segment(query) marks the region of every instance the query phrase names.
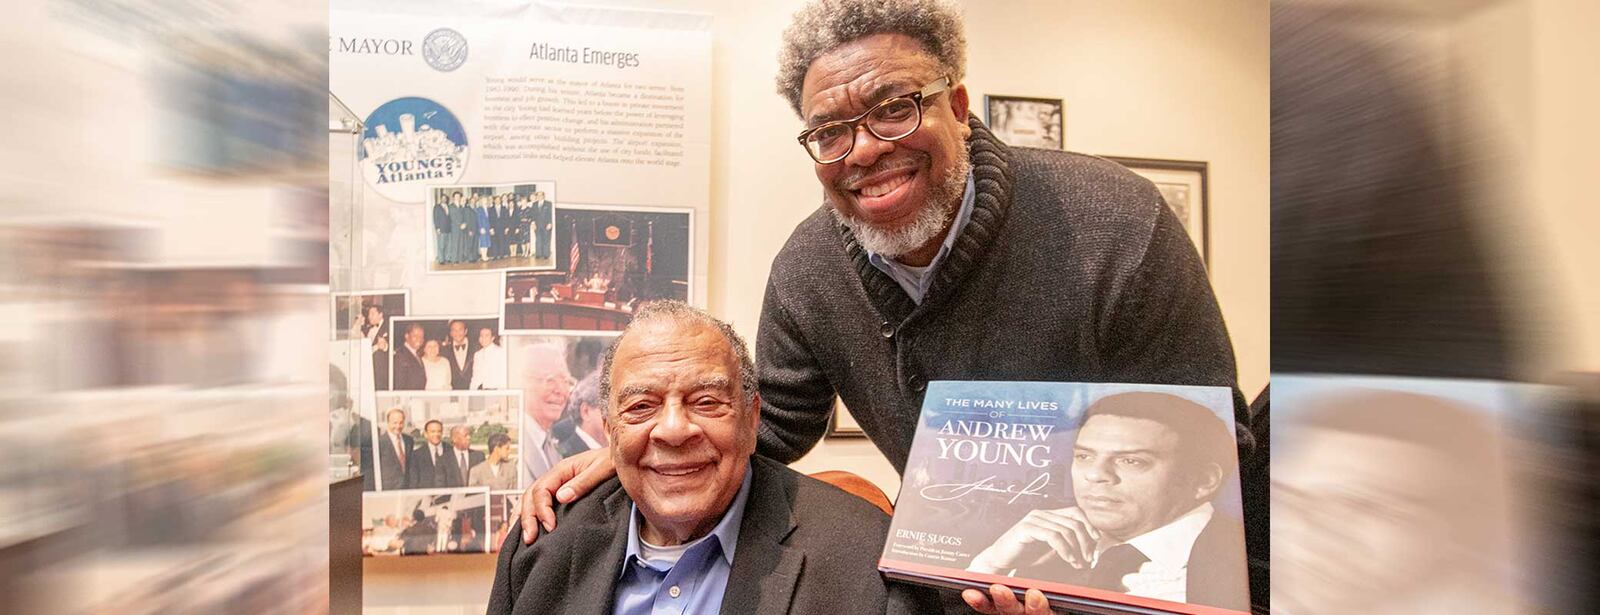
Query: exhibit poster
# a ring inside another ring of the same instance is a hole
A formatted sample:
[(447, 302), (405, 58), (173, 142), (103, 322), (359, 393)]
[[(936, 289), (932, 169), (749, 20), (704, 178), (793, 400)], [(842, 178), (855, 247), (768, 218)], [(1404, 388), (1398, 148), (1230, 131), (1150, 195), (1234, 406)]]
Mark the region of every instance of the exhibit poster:
[(705, 306), (710, 175), (711, 17), (704, 14), (531, 2), (454, 1), (447, 6), (416, 0), (337, 0), (329, 5), (329, 88), (363, 123), (356, 137), (353, 178), (360, 192), (339, 245), (347, 247), (349, 275), (340, 275), (333, 315), (337, 335), (369, 339), (376, 405), (353, 432), (370, 483), (366, 535), (369, 555), (488, 552), (486, 537), (503, 524), (511, 495), (555, 460), (605, 442), (595, 402), (586, 403), (601, 352), (641, 301), (669, 297)]
[[(548, 268), (556, 250), (544, 247), (531, 222), (524, 252), (518, 211), (515, 244), (502, 242), (505, 221), (479, 223), (473, 210), (471, 237), (440, 238), (435, 216), (436, 194), (478, 196), (488, 218), (501, 206), (521, 205), (539, 193), (558, 211), (566, 202), (694, 210), (703, 219), (709, 210), (711, 32), (709, 15), (542, 3), (462, 2), (447, 6), (415, 1), (338, 0), (330, 5), (330, 90), (366, 123), (356, 154), (363, 190), (352, 240), (354, 290), (409, 288), (412, 314), (499, 312), (499, 270)], [(706, 227), (693, 228), (694, 262), (705, 263)], [(705, 305), (705, 284), (697, 278), (690, 302)], [(565, 231), (551, 221), (551, 242)], [(440, 252), (445, 239), (458, 252)], [(703, 279), (703, 268), (688, 275)]]
[(890, 577), (943, 587), (984, 588), (994, 583), (1041, 589), (1054, 605), (1091, 612), (1163, 612), (1215, 614), (1248, 612), (1248, 586), (1231, 389), (1224, 387), (1083, 383), (939, 381), (929, 383), (880, 567)]

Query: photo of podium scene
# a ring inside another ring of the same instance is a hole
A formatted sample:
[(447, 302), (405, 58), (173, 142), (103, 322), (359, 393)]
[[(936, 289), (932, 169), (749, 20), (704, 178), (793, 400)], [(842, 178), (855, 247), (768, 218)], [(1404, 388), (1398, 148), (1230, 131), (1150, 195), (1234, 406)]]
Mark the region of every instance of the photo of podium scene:
[(622, 330), (631, 319), (635, 306), (653, 299), (689, 300), (692, 245), (692, 210), (630, 208), (624, 209), (574, 205), (558, 210), (556, 229), (556, 268), (552, 271), (512, 271), (505, 275), (503, 325), (507, 332), (605, 332)]

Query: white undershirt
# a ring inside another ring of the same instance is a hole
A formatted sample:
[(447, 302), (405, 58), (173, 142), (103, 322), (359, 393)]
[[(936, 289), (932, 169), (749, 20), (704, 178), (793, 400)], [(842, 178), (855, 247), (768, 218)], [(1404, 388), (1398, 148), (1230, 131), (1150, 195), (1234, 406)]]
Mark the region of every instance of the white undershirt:
[(657, 568), (668, 569), (674, 567), (688, 549), (709, 537), (710, 534), (697, 540), (675, 546), (656, 546), (643, 539), (642, 534), (639, 538), (640, 547), (639, 558), (652, 564)]

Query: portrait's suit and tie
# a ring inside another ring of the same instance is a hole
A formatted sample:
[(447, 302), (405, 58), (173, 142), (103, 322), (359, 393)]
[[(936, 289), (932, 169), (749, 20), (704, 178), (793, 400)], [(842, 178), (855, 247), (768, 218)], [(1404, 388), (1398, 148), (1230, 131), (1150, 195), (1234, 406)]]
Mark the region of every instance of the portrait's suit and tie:
[(449, 444), (442, 442), (439, 446), (439, 452), (437, 460), (426, 439), (416, 447), (412, 449), (407, 462), (407, 474), (408, 488), (414, 489), (421, 488), (438, 488), (447, 487), (445, 481), (447, 476), (443, 470), (444, 457), (448, 453), (450, 448)]
[(464, 355), (459, 358), (453, 341), (446, 339), (442, 346), (441, 351), (449, 363), (451, 372), (451, 384), (453, 390), (469, 390), (471, 382), (477, 348), (476, 343), (470, 340), (463, 341)]
[(379, 463), (381, 474), (381, 488), (385, 490), (409, 488), (409, 478), (407, 469), (409, 453), (413, 447), (413, 437), (402, 434), (397, 438), (387, 431), (380, 434), (375, 446), (378, 450)]
[[(1240, 594), (1236, 589), (1246, 585), (1247, 572), (1241, 523), (1238, 518), (1215, 514), (1193, 541), (1184, 578), (1187, 603), (1245, 611), (1249, 611), (1248, 596)], [(1015, 576), (1053, 581), (1111, 591), (1126, 592), (1130, 589), (1123, 584), (1123, 576), (1136, 572), (1149, 558), (1129, 544), (1124, 543), (1103, 552), (1093, 568), (1076, 569), (1060, 558), (1054, 558), (1043, 564), (1018, 570)]]
[[(468, 484), (470, 469), (483, 462), (487, 458), (484, 452), (470, 449), (461, 451), (448, 444), (445, 446), (446, 454), (440, 465), (439, 469), (443, 482), (441, 486), (447, 488), (462, 487)], [(466, 461), (464, 466), (460, 461), (464, 456)]]
[(423, 390), (426, 386), (426, 372), (419, 357), (411, 350), (402, 343), (395, 347), (393, 355), (393, 375), (392, 380), (393, 390)]
[(552, 253), (553, 205), (551, 201), (545, 200), (534, 203), (533, 227), (536, 241), (535, 250), (537, 259), (549, 259)]
[(441, 202), (436, 202), (433, 208), (432, 217), (435, 240), (435, 264), (445, 264), (448, 254), (446, 241), (451, 230), (450, 218), (447, 207)]

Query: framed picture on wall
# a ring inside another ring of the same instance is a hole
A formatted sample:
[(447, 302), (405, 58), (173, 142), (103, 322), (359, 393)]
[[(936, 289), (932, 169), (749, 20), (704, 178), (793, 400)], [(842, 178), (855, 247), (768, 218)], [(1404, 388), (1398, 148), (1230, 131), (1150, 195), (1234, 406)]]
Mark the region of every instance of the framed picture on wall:
[(985, 95), (985, 122), (996, 136), (1007, 145), (1059, 150), (1064, 149), (1063, 100), (994, 95)]
[(1154, 183), (1165, 201), (1185, 228), (1204, 262), (1209, 265), (1208, 224), (1208, 162), (1194, 161), (1105, 156), (1106, 159), (1119, 163)]
[(832, 417), (830, 421), (827, 433), (828, 437), (862, 438), (866, 437), (862, 429), (840, 400), (836, 397)]

